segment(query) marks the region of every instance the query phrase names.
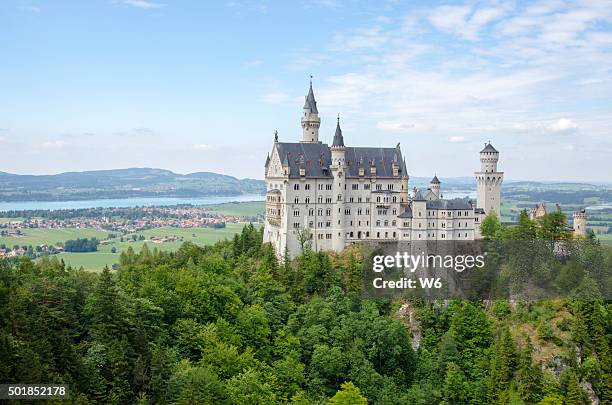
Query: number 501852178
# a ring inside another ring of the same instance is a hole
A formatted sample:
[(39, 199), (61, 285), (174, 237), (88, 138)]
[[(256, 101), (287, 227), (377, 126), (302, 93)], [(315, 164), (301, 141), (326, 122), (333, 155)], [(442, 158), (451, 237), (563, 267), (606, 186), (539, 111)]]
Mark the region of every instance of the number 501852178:
[(68, 386), (59, 384), (0, 384), (0, 399), (55, 399), (68, 398)]

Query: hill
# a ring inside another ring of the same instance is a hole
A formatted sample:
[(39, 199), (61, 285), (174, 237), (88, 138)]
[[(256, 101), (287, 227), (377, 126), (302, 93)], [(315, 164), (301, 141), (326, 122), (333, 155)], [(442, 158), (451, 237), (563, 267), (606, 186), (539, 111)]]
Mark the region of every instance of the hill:
[(151, 168), (129, 168), (125, 169), (71, 172), (49, 175), (22, 175), (0, 172), (0, 201), (56, 201), (110, 198), (147, 197), (198, 197), (218, 195), (227, 196), (246, 194), (256, 194), (265, 192), (265, 184), (262, 180), (246, 179), (238, 179), (234, 177), (210, 172), (200, 172), (183, 175), (167, 170)]

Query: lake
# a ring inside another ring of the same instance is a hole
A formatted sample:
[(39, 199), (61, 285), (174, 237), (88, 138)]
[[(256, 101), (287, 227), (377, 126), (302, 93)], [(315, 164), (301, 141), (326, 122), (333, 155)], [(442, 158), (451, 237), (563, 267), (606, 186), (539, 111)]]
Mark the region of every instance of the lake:
[(104, 208), (121, 207), (152, 206), (167, 206), (183, 204), (202, 205), (209, 205), (234, 202), (265, 201), (265, 195), (250, 194), (245, 195), (233, 196), (216, 196), (196, 198), (180, 198), (166, 197), (144, 198), (108, 199), (81, 200), (75, 201), (36, 201), (14, 202), (0, 202), (0, 212), (4, 211), (19, 210), (48, 210), (71, 209), (96, 208), (100, 207)]

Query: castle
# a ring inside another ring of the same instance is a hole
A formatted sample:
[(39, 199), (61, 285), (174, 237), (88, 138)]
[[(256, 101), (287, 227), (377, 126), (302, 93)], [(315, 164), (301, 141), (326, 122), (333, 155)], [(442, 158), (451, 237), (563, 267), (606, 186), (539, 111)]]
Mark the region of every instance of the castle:
[(480, 238), (480, 225), (485, 215), (492, 210), (500, 214), (502, 173), (497, 170), (499, 152), (488, 142), (480, 152), (481, 169), (475, 175), (477, 186), (477, 204), (467, 199), (442, 199), (440, 180), (434, 175), (426, 192), (415, 189), (409, 193), (409, 175), (399, 142), (395, 148), (345, 146), (339, 117), (331, 146), (319, 141), (320, 119), (311, 81), (301, 117), (302, 137), (301, 142), (280, 142), (276, 131), (272, 150), (265, 163), (265, 178), (267, 187), (264, 236), (264, 242), (271, 242), (278, 255), (297, 256), (306, 242), (316, 251), (325, 250), (341, 251), (348, 244), (365, 241), (383, 242), (387, 241), (472, 240)]
[[(586, 229), (587, 219), (587, 213), (585, 208), (581, 208), (580, 210), (573, 213), (573, 226), (570, 230), (574, 236), (586, 237), (587, 233), (587, 227)], [(545, 216), (548, 212), (547, 206), (543, 201), (534, 207), (530, 209), (529, 214), (529, 218), (532, 220), (536, 220)], [(556, 210), (561, 211), (560, 205), (556, 203)]]

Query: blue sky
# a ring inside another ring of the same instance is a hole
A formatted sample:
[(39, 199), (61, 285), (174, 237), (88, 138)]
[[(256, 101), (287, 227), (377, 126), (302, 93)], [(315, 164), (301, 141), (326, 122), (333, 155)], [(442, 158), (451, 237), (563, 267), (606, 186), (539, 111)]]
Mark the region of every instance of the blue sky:
[(39, 173), (131, 167), (161, 167), (179, 172), (214, 171), (242, 177), (262, 178), (265, 155), (270, 150), (275, 128), (283, 142), (300, 140), (299, 120), (310, 73), (314, 76), (315, 93), (322, 118), (321, 139), (331, 141), (336, 117), (339, 112), (347, 145), (402, 146), (411, 175), (469, 176), (478, 167), (477, 152), (488, 139), (501, 151), (501, 168), (510, 179), (612, 181), (612, 1), (600, 1), (476, 2), (381, 2), (328, 0), (299, 2), (130, 0), (47, 1), (5, 0), (0, 5), (0, 172)]

